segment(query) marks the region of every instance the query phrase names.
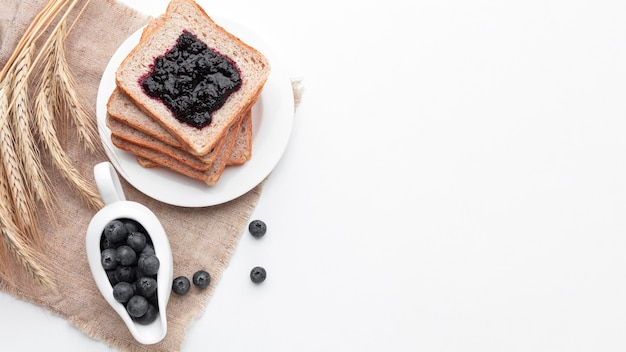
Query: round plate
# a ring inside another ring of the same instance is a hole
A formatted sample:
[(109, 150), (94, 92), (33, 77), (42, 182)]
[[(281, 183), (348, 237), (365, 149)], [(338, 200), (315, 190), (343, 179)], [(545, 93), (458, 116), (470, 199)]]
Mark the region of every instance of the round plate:
[(272, 55), (271, 48), (255, 33), (239, 23), (224, 17), (212, 16), (215, 21), (230, 32), (261, 52), (268, 58), (272, 65), (271, 72), (257, 103), (252, 108), (253, 128), (252, 158), (243, 165), (226, 167), (217, 185), (209, 186), (201, 182), (176, 173), (164, 167), (144, 168), (137, 163), (135, 156), (114, 146), (111, 141), (111, 131), (106, 125), (106, 104), (115, 87), (115, 71), (130, 51), (136, 46), (139, 41), (143, 28), (131, 35), (115, 52), (104, 71), (98, 91), (96, 112), (99, 131), (107, 155), (119, 174), (133, 186), (141, 192), (152, 198), (168, 204), (187, 207), (202, 207), (220, 204), (239, 197), (253, 188), (266, 178), (279, 161), (288, 143), (291, 134), (294, 112), (294, 101), (290, 78)]

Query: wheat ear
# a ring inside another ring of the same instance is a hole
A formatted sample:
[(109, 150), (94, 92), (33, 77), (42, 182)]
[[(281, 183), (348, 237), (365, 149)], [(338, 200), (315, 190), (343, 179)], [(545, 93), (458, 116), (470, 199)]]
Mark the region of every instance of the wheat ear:
[[(18, 153), (21, 157), (21, 169), (24, 176), (30, 185), (34, 195), (43, 203), (50, 213), (52, 206), (52, 198), (50, 195), (51, 186), (50, 181), (43, 167), (40, 156), (40, 152), (37, 146), (33, 133), (33, 119), (30, 108), (30, 102), (28, 85), (22, 85), (22, 88), (16, 91), (14, 90), (12, 94), (17, 96), (15, 103), (12, 108), (11, 121), (11, 125), (14, 129), (15, 140)], [(27, 79), (26, 74), (32, 62), (33, 45), (24, 48), (18, 57), (13, 75), (13, 79), (10, 85), (15, 87), (15, 83)]]
[[(11, 124), (6, 124), (0, 128), (0, 162), (4, 170), (8, 184), (8, 189), (11, 195), (15, 221), (21, 231), (37, 242), (41, 239), (41, 234), (38, 228), (34, 212), (35, 204), (31, 191), (26, 185), (24, 181), (20, 158), (17, 155), (15, 147), (15, 139)], [(3, 96), (8, 96), (6, 82), (1, 89), (4, 91)], [(12, 75), (6, 76), (10, 81), (14, 81)]]
[(78, 192), (88, 204), (98, 209), (104, 206), (100, 197), (92, 188), (90, 184), (73, 166), (69, 158), (63, 149), (57, 137), (53, 116), (54, 112), (49, 100), (52, 96), (52, 84), (50, 74), (46, 74), (53, 70), (49, 66), (53, 64), (53, 60), (47, 61), (39, 91), (35, 99), (35, 113), (39, 128), (39, 136), (42, 143), (49, 152), (52, 162), (72, 188)]
[(65, 42), (64, 40), (67, 35), (67, 26), (64, 21), (56, 33), (56, 37), (52, 45), (54, 49), (54, 53), (52, 57), (55, 59), (55, 64), (57, 83), (59, 87), (61, 100), (63, 100), (65, 109), (71, 121), (76, 127), (80, 140), (84, 142), (85, 147), (93, 153), (100, 144), (95, 142), (98, 140), (98, 134), (92, 119), (78, 97), (78, 91), (76, 88), (76, 82), (68, 63), (65, 54)]
[(69, 117), (70, 122), (76, 127), (80, 140), (83, 141), (87, 149), (94, 152), (99, 144), (96, 141), (98, 137), (93, 120), (89, 115), (78, 97), (78, 90), (72, 72), (66, 59), (64, 40), (67, 34), (67, 26), (64, 20), (54, 35), (55, 37), (51, 45), (53, 49), (52, 58), (55, 62), (53, 67), (54, 69), (54, 84), (59, 92), (57, 96), (60, 104), (60, 110), (64, 112), (64, 115)]
[[(39, 264), (40, 261), (37, 254), (32, 248), (21, 232), (17, 225), (14, 223), (10, 210), (6, 207), (11, 203), (10, 196), (11, 192), (7, 181), (8, 179), (6, 173), (2, 172), (0, 176), (0, 232), (5, 246), (9, 252), (13, 254), (19, 264), (38, 282), (46, 286), (51, 286), (53, 285), (46, 270)], [(6, 82), (4, 81), (0, 83), (0, 112), (3, 113), (8, 109), (8, 98)]]

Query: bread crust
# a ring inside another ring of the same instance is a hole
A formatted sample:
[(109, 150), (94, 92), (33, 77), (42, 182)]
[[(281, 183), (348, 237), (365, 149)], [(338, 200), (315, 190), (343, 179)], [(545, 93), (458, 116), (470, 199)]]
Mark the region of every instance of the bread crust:
[[(141, 129), (137, 129), (107, 114), (106, 119), (106, 125), (110, 129), (113, 136), (126, 141), (167, 155), (187, 165), (200, 171), (207, 170), (217, 157), (217, 155), (225, 139), (223, 138), (215, 149), (205, 157), (199, 157), (189, 153), (175, 146), (170, 145), (150, 133), (146, 133)], [(226, 165), (230, 166), (241, 165), (251, 158), (252, 146), (252, 114), (249, 110), (244, 116), (235, 138), (235, 142)]]
[(145, 159), (153, 163), (170, 169), (178, 173), (203, 182), (208, 185), (215, 185), (220, 178), (227, 164), (230, 153), (235, 142), (235, 139), (242, 120), (241, 119), (230, 127), (224, 144), (218, 153), (218, 157), (208, 170), (204, 171), (200, 171), (190, 167), (171, 157), (148, 148), (143, 147), (128, 141), (112, 136), (111, 139), (114, 145), (119, 148), (132, 153), (137, 156)]
[(178, 148), (173, 147), (155, 138), (140, 131), (135, 130), (124, 124), (107, 116), (107, 125), (111, 131), (113, 137), (134, 144), (143, 148), (148, 148), (177, 160), (181, 163), (199, 171), (205, 171), (210, 168), (216, 158), (221, 146), (216, 147), (215, 152), (211, 154), (213, 158), (206, 161), (206, 162)]
[[(118, 89), (115, 89), (111, 95), (107, 103), (107, 114), (106, 123), (112, 133), (123, 139), (130, 140), (137, 138), (144, 140), (144, 143), (151, 143), (148, 137), (151, 137), (172, 147), (183, 150), (184, 146), (158, 123), (142, 111)], [(227, 165), (241, 165), (251, 158), (252, 144), (252, 121), (251, 110), (247, 110), (233, 151)], [(204, 163), (208, 164), (212, 163), (216, 156), (213, 150), (207, 154), (202, 156), (190, 154)], [(215, 146), (218, 147), (223, 143), (223, 139)], [(138, 137), (135, 131), (142, 132)], [(110, 120), (116, 120), (111, 123)]]

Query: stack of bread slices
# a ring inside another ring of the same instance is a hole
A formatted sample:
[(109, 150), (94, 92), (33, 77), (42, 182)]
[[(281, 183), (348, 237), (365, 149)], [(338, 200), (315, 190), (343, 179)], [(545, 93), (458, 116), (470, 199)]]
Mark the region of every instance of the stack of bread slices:
[[(140, 40), (116, 70), (116, 87), (108, 101), (106, 123), (111, 131), (111, 140), (116, 147), (134, 154), (141, 165), (147, 167), (161, 166), (209, 185), (215, 185), (226, 167), (232, 165), (241, 165), (252, 157), (252, 107), (257, 101), (270, 74), (270, 64), (265, 56), (218, 25), (193, 0), (172, 0), (164, 14), (152, 20), (144, 29)], [(211, 113), (211, 122), (206, 126), (200, 128), (180, 121), (162, 101), (146, 94), (141, 84), (142, 79), (151, 71), (156, 58), (165, 54), (174, 47), (178, 38), (184, 32), (189, 32), (209, 48), (235, 62), (241, 78), (241, 86), (229, 95), (221, 107)]]

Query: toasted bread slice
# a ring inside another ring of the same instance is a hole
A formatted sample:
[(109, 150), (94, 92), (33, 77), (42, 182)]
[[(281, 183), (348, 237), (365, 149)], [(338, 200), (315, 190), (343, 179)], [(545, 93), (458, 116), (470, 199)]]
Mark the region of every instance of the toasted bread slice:
[[(123, 61), (116, 73), (116, 84), (131, 100), (183, 144), (186, 150), (195, 155), (205, 155), (215, 146), (242, 113), (250, 109), (258, 97), (270, 74), (270, 64), (265, 56), (218, 25), (193, 0), (171, 0), (164, 18), (158, 20), (153, 27), (145, 32), (143, 38)], [(141, 78), (150, 72), (155, 58), (165, 53), (174, 46), (179, 36), (185, 30), (196, 36), (209, 47), (235, 62), (240, 72), (242, 84), (238, 90), (232, 93), (221, 107), (212, 113), (212, 121), (207, 127), (197, 128), (180, 122), (166, 105), (144, 93), (140, 83)]]
[[(227, 162), (226, 166), (238, 166), (243, 164), (251, 158), (252, 150), (252, 121), (251, 115), (245, 119), (239, 129), (238, 135)], [(148, 168), (158, 167), (160, 165), (137, 155), (137, 162), (142, 166)]]
[[(169, 145), (164, 141), (154, 136), (150, 133), (146, 133), (114, 118), (110, 115), (106, 116), (106, 124), (109, 128), (113, 136), (144, 147), (149, 148), (167, 155), (178, 160), (182, 163), (201, 171), (207, 170), (214, 161), (217, 156), (217, 152), (210, 153), (210, 157), (197, 157), (177, 147)], [(250, 110), (244, 116), (236, 137), (235, 142), (226, 165), (241, 165), (250, 159), (252, 146), (252, 115)], [(218, 149), (224, 141), (224, 138), (219, 144)]]
[[(119, 137), (128, 140), (132, 139), (134, 134), (136, 138), (143, 140), (143, 144), (152, 144), (151, 139), (156, 139), (175, 148), (182, 149), (184, 146), (166, 130), (159, 124), (134, 105), (121, 91), (115, 88), (107, 104), (107, 124), (111, 131)], [(239, 165), (250, 159), (252, 146), (252, 121), (251, 110), (247, 111), (237, 138), (235, 146), (228, 163), (230, 165)], [(210, 152), (206, 155), (200, 156), (195, 156), (201, 161), (206, 164), (212, 163), (216, 156), (214, 152)], [(117, 120), (110, 124), (109, 120)], [(135, 131), (141, 132), (139, 135)]]
[(250, 111), (244, 118), (239, 129), (238, 134), (228, 160), (227, 163), (228, 166), (234, 166), (241, 165), (250, 160), (252, 153), (252, 111)]
[(182, 149), (184, 146), (179, 140), (174, 137), (156, 121), (146, 114), (140, 109), (124, 94), (119, 89), (115, 89), (111, 95), (107, 103), (107, 112), (110, 117), (133, 128), (162, 141), (174, 147)]
[[(177, 160), (181, 163), (200, 171), (205, 171), (211, 167), (211, 165), (217, 157), (218, 151), (210, 154), (214, 157), (206, 162), (199, 158), (180, 149), (169, 145), (160, 140), (131, 127), (117, 120), (112, 118), (108, 115), (106, 119), (106, 124), (111, 131), (113, 137), (138, 145), (142, 147), (151, 149), (157, 152), (168, 156)], [(219, 146), (214, 150), (219, 151)]]
[(140, 156), (136, 156), (136, 159), (139, 165), (146, 168), (152, 168), (159, 167), (159, 164), (156, 163), (150, 160), (144, 158)]
[(175, 172), (203, 182), (208, 185), (215, 185), (220, 178), (225, 168), (232, 148), (235, 143), (236, 135), (241, 123), (241, 119), (229, 128), (225, 142), (218, 151), (218, 156), (215, 161), (207, 171), (199, 171), (181, 163), (177, 160), (153, 150), (113, 136), (110, 137), (114, 145), (119, 148), (135, 154), (139, 158), (141, 163), (146, 163), (151, 162), (168, 168)]

